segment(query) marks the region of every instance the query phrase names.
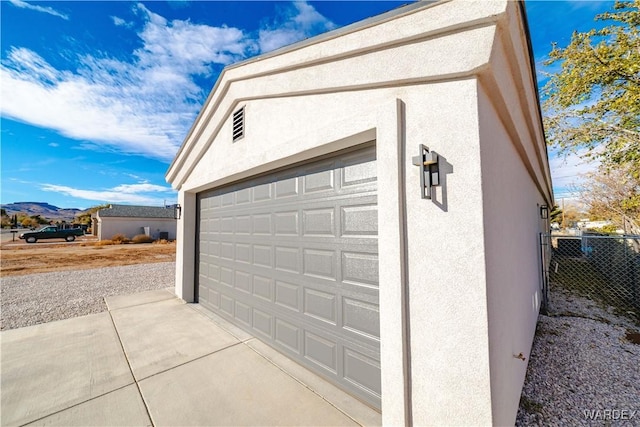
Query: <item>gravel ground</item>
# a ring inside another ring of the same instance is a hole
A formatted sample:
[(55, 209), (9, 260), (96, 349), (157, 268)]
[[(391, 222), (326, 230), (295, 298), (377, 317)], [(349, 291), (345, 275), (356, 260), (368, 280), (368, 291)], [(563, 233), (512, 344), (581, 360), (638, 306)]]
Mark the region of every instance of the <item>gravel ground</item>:
[(109, 296), (131, 294), (148, 290), (173, 287), (175, 279), (175, 262), (170, 262), (99, 268), (87, 270), (65, 271), (17, 276), (3, 277), (0, 294), (0, 329), (6, 330), (101, 312), (108, 310), (103, 298)]
[[(553, 316), (540, 316), (516, 422), (516, 426), (640, 426), (640, 346), (625, 339), (628, 332), (639, 332), (640, 327), (627, 318), (618, 316), (611, 310), (598, 307), (591, 300), (556, 291), (550, 294)], [(172, 287), (174, 282), (175, 262), (168, 262), (74, 271), (66, 271), (2, 278), (0, 323), (3, 330), (26, 326), (106, 311), (104, 297)]]
[(540, 316), (516, 422), (518, 426), (640, 426), (640, 346), (627, 339), (627, 333), (640, 331), (640, 327), (628, 318), (615, 315), (612, 309), (604, 309), (587, 299), (557, 291), (550, 294), (552, 316)]

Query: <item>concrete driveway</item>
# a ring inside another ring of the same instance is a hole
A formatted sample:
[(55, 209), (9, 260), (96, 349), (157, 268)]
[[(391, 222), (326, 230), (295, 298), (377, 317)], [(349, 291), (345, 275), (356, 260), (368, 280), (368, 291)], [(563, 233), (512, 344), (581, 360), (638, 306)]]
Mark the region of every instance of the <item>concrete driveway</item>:
[(42, 425), (91, 426), (284, 425), (380, 425), (380, 414), (254, 338), (195, 304), (185, 304), (166, 289), (133, 295), (107, 298), (108, 312), (1, 332), (1, 426)]

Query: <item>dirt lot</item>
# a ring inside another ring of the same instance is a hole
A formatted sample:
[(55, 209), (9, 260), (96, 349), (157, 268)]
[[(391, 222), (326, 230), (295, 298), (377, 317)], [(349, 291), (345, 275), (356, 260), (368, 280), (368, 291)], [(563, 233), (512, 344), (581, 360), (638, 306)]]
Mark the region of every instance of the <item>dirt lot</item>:
[(163, 244), (126, 244), (103, 246), (97, 246), (95, 242), (75, 243), (58, 242), (54, 243), (39, 243), (33, 244), (3, 244), (0, 248), (0, 276), (12, 276), (66, 270), (89, 269), (103, 267), (148, 263), (175, 261), (175, 242)]

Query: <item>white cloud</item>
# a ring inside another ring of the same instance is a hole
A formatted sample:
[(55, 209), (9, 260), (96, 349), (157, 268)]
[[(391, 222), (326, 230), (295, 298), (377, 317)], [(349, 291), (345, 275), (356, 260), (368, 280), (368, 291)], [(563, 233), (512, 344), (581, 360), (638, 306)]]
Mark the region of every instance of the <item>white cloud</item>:
[[(109, 189), (101, 190), (92, 190), (82, 189), (59, 185), (45, 183), (40, 185), (42, 190), (58, 193), (77, 198), (96, 202), (119, 203), (126, 203), (146, 205), (159, 205), (163, 204), (165, 200), (172, 201), (176, 198), (175, 192), (171, 188), (147, 183), (129, 184), (123, 184)], [(158, 197), (154, 193), (166, 193), (164, 197)]]
[(69, 19), (68, 15), (61, 13), (50, 7), (46, 7), (34, 5), (21, 0), (9, 0), (10, 3), (17, 7), (32, 10), (49, 14), (67, 20)]
[(304, 2), (294, 2), (292, 7), (281, 10), (280, 14), (272, 25), (268, 25), (259, 31), (258, 43), (262, 53), (267, 52), (312, 36), (321, 33), (334, 29), (336, 25), (318, 12), (314, 7)]
[(125, 21), (125, 20), (119, 17), (115, 16), (111, 16), (111, 17), (113, 21), (114, 25), (128, 28), (132, 28), (134, 24), (135, 23)]
[(123, 173), (123, 175), (124, 175), (137, 180), (141, 180), (142, 178), (139, 176), (134, 174), (128, 173)]
[(172, 192), (173, 190), (169, 187), (162, 186), (143, 182), (144, 183), (132, 184), (124, 184), (114, 187), (112, 191), (116, 191), (128, 194), (132, 194), (148, 192)]
[(52, 142), (48, 144), (48, 146), (56, 148), (57, 147), (59, 147), (59, 144), (54, 142)]
[[(173, 158), (207, 94), (195, 81), (195, 77), (214, 77), (215, 65), (223, 66), (262, 51), (270, 50), (333, 28), (334, 24), (305, 2), (297, 2), (281, 10), (273, 25), (251, 34), (240, 29), (226, 26), (214, 27), (183, 20), (170, 21), (139, 4), (134, 6), (134, 12), (144, 24), (137, 34), (143, 45), (129, 54), (130, 60), (124, 61), (110, 57), (86, 55), (77, 57), (77, 69), (73, 71), (58, 69), (31, 49), (12, 46), (0, 67), (2, 115), (34, 125), (55, 130), (65, 136), (79, 140), (79, 147), (83, 149), (130, 153), (167, 161)], [(111, 16), (115, 25), (130, 28), (130, 24), (120, 18)]]
[(139, 4), (134, 8), (145, 24), (139, 35), (143, 46), (131, 53), (131, 62), (87, 55), (79, 58), (79, 66), (76, 72), (58, 70), (36, 53), (26, 48), (11, 48), (0, 69), (2, 107), (2, 115), (35, 125), (56, 130), (68, 137), (108, 146), (117, 151), (137, 154), (168, 161), (175, 153), (206, 95), (194, 81), (196, 75), (211, 76), (215, 64), (225, 65), (243, 57), (253, 43), (241, 29), (225, 27), (213, 27), (177, 20), (170, 22)]

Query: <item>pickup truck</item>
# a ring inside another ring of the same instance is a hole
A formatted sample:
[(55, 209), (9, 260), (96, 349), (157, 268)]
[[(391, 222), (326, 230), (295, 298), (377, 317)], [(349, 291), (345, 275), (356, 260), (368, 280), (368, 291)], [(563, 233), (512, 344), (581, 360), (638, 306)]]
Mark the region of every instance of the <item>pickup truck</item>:
[(36, 231), (22, 233), (18, 238), (23, 239), (28, 243), (34, 243), (40, 239), (45, 239), (62, 238), (69, 242), (75, 241), (76, 236), (80, 236), (84, 235), (84, 231), (80, 228), (68, 229), (61, 229), (55, 226), (46, 226)]

